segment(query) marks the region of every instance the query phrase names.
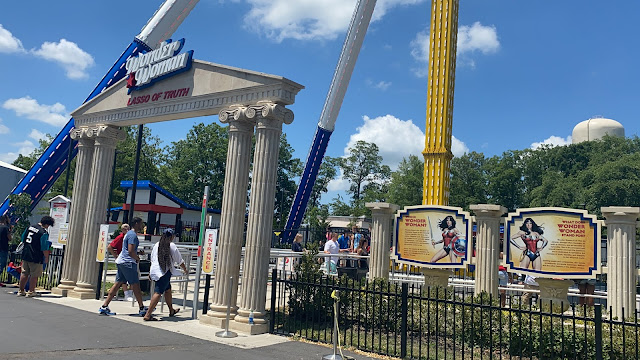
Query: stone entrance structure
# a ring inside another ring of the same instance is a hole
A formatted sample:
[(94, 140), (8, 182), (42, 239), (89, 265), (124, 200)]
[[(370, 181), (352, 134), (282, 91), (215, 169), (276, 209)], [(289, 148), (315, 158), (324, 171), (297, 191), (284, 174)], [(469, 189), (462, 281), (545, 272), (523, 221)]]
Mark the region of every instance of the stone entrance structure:
[[(99, 226), (105, 219), (112, 168), (116, 144), (125, 138), (120, 126), (125, 126), (218, 114), (221, 122), (229, 125), (229, 137), (220, 229), (218, 257), (211, 311), (202, 321), (219, 325), (226, 315), (228, 280), (233, 277), (232, 313), (238, 326), (249, 333), (267, 332), (265, 313), (266, 289), (280, 137), (283, 124), (291, 124), (295, 115), (286, 106), (294, 103), (296, 94), (305, 87), (283, 77), (194, 60), (191, 69), (161, 81), (150, 87), (128, 94), (127, 80), (123, 79), (72, 113), (76, 126), (72, 136), (79, 143), (74, 184), (74, 200), (70, 220), (70, 230), (61, 283), (53, 292), (61, 295), (85, 299), (94, 298), (98, 279), (98, 266), (95, 259)], [(241, 303), (239, 308), (236, 303), (250, 165), (250, 154), (254, 130), (256, 138), (248, 222)], [(247, 324), (250, 311), (254, 313), (254, 325)]]

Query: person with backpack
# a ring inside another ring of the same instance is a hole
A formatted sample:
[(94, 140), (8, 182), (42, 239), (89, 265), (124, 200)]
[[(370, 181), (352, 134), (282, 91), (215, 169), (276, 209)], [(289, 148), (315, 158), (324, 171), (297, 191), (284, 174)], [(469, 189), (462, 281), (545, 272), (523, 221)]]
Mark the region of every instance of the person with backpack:
[[(23, 246), (22, 255), (22, 271), (17, 296), (34, 297), (37, 280), (43, 272), (43, 264), (48, 264), (50, 243), (48, 240), (48, 234), (47, 229), (55, 224), (54, 218), (47, 216), (43, 216), (38, 224), (31, 226), (25, 230), (22, 236), (22, 242)], [(27, 293), (25, 286), (31, 277), (30, 286)]]

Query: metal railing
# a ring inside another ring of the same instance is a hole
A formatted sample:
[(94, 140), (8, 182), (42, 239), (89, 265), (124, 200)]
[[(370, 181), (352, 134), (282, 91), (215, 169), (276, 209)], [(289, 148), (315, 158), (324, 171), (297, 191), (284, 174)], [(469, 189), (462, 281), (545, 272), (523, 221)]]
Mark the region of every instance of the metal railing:
[[(64, 255), (64, 251), (61, 249), (54, 249), (50, 252), (48, 265), (47, 263), (42, 274), (37, 280), (37, 287), (49, 290), (55, 287), (59, 284), (61, 275)], [(15, 271), (13, 275), (9, 274), (8, 267), (11, 263), (16, 267), (21, 267), (22, 258), (21, 254), (17, 254), (14, 252), (10, 252), (9, 255), (8, 264), (2, 269), (0, 269), (0, 282), (9, 284), (18, 283), (17, 273)]]
[(339, 290), (339, 306), (338, 317), (340, 343), (348, 347), (389, 356), (413, 359), (499, 359), (516, 357), (530, 359), (640, 359), (638, 313), (619, 319), (604, 314), (601, 304), (593, 307), (573, 305), (563, 312), (550, 303), (521, 301), (517, 298), (509, 299), (510, 307), (499, 307), (499, 300), (488, 296), (461, 296), (455, 291), (424, 287), (409, 283), (396, 284), (381, 280), (369, 282), (319, 275), (282, 277), (276, 269), (272, 270), (273, 287), (271, 305), (271, 333), (300, 337), (313, 341), (330, 343), (333, 321), (331, 292)]

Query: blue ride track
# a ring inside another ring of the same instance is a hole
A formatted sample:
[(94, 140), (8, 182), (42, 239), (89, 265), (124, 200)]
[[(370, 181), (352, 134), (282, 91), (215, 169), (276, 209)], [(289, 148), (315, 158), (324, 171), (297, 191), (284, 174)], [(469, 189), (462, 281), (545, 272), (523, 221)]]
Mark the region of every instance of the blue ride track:
[[(71, 158), (75, 157), (77, 150), (77, 142), (70, 138), (70, 134), (74, 127), (74, 120), (72, 117), (62, 130), (54, 139), (50, 146), (48, 147), (16, 187), (12, 190), (11, 194), (17, 194), (26, 193), (31, 196), (31, 208), (33, 209), (37, 204), (47, 193), (47, 192), (68, 166), (69, 150), (72, 146)], [(143, 51), (151, 51), (151, 48), (136, 38), (127, 48), (87, 98), (84, 102), (87, 102), (118, 81), (126, 75), (125, 63), (129, 57), (134, 56)], [(0, 207), (0, 214), (4, 215), (8, 213), (10, 209), (10, 202), (8, 196)]]

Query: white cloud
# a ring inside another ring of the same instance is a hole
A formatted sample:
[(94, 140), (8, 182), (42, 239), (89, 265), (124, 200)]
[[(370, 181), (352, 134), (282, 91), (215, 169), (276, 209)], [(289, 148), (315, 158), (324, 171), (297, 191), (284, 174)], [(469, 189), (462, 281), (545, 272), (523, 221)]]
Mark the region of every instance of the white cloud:
[(6, 126), (2, 124), (2, 119), (0, 119), (0, 134), (6, 134), (10, 132), (9, 128)]
[(42, 132), (35, 129), (32, 129), (28, 137), (37, 141), (42, 140), (46, 138), (46, 134)]
[[(321, 1), (313, 0), (246, 0), (252, 6), (245, 18), (245, 26), (253, 30), (264, 34), (269, 38), (275, 41), (280, 42), (286, 39), (305, 40), (333, 40), (346, 31), (355, 8), (356, 0), (325, 0)], [(425, 0), (379, 0), (372, 17), (372, 22), (380, 19), (391, 9), (396, 6), (417, 4)]]
[(373, 86), (377, 89), (379, 89), (383, 91), (387, 90), (391, 85), (391, 82), (390, 82), (381, 81), (377, 83)]
[(531, 144), (531, 148), (535, 150), (539, 148), (544, 145), (549, 145), (553, 147), (558, 146), (565, 146), (571, 144), (572, 140), (571, 136), (566, 137), (568, 138), (564, 138), (557, 136), (553, 135), (548, 138), (544, 140), (541, 142), (535, 142)]
[(382, 91), (386, 91), (392, 84), (391, 82), (385, 81), (374, 82), (374, 81), (370, 79), (366, 79), (365, 82), (366, 85), (375, 89), (381, 90)]
[(6, 53), (25, 52), (24, 48), (20, 40), (14, 36), (11, 32), (7, 30), (0, 23), (0, 53)]
[(19, 149), (16, 152), (0, 153), (0, 161), (3, 161), (7, 163), (11, 163), (16, 160), (19, 154), (26, 155), (30, 154), (35, 149), (35, 145), (29, 140), (22, 141), (24, 142), (17, 143), (11, 144)]
[[(374, 118), (363, 116), (364, 124), (356, 129), (356, 133), (352, 135), (344, 151), (346, 155), (349, 147), (354, 146), (357, 141), (361, 140), (375, 143), (379, 149), (379, 155), (383, 157), (383, 163), (390, 166), (393, 171), (402, 160), (410, 155), (414, 155), (422, 157), (422, 152), (424, 148), (425, 138), (424, 132), (410, 120), (401, 120), (392, 115), (387, 115)], [(452, 151), (455, 156), (460, 156), (469, 151), (468, 147), (461, 141), (452, 136)]]
[(92, 56), (78, 47), (76, 43), (69, 41), (65, 39), (61, 39), (58, 43), (54, 42), (44, 42), (38, 50), (31, 50), (33, 54), (46, 60), (57, 63), (65, 69), (67, 77), (71, 79), (82, 79), (88, 77), (86, 70), (94, 64), (94, 60)]
[(20, 98), (6, 100), (2, 106), (5, 109), (14, 111), (19, 116), (25, 117), (29, 119), (43, 122), (53, 126), (59, 127), (65, 125), (69, 119), (69, 115), (64, 105), (57, 103), (50, 105), (41, 105), (34, 99), (28, 96)]
[(457, 51), (459, 55), (469, 52), (479, 51), (486, 55), (497, 52), (500, 47), (500, 43), (498, 39), (496, 27), (492, 25), (490, 26), (483, 26), (480, 22), (476, 22), (470, 26), (463, 26), (459, 27), (458, 32)]
[[(457, 53), (457, 61), (459, 66), (462, 63), (475, 68), (475, 60), (470, 56), (474, 53), (478, 51), (485, 55), (491, 54), (497, 52), (500, 47), (496, 27), (492, 25), (488, 26), (484, 26), (480, 22), (476, 22), (470, 26), (466, 25), (460, 26), (458, 30)], [(418, 68), (412, 69), (417, 77), (427, 77), (427, 66), (429, 58), (429, 30), (427, 29), (416, 34), (416, 36), (410, 43), (411, 55), (420, 64)]]

